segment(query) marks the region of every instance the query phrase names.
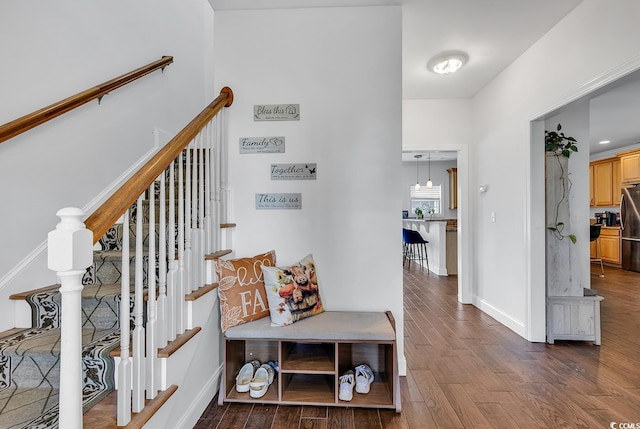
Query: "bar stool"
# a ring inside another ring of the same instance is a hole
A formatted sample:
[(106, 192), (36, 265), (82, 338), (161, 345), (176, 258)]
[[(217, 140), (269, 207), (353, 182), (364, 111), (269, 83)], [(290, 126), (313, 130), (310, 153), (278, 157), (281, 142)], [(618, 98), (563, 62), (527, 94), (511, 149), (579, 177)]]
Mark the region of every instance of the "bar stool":
[(596, 241), (596, 258), (591, 258), (589, 262), (599, 262), (601, 267), (601, 273), (598, 277), (604, 277), (603, 263), (601, 258), (599, 237), (601, 232), (601, 225), (597, 224), (591, 224), (590, 227), (590, 242)]
[(428, 272), (429, 270), (429, 264), (426, 244), (429, 242), (424, 239), (418, 231), (403, 228), (403, 264), (408, 263), (407, 269), (410, 270), (411, 262), (413, 260), (420, 261), (421, 269), (424, 265), (421, 263), (425, 260)]

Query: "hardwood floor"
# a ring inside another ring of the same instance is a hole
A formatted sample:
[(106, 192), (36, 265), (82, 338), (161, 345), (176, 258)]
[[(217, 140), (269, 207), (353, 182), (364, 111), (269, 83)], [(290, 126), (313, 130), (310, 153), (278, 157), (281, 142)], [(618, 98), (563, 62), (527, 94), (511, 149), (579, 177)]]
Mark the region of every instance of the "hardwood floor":
[(473, 306), (457, 303), (457, 277), (440, 277), (413, 269), (404, 275), (405, 347), (408, 375), (401, 378), (402, 414), (387, 410), (350, 408), (271, 406), (240, 404), (218, 406), (215, 397), (195, 428), (320, 428), (324, 429), (381, 428), (609, 428), (611, 422), (624, 423), (640, 422), (640, 274), (605, 267), (605, 278), (592, 277), (592, 285), (605, 299), (601, 306), (602, 346), (594, 346), (589, 342), (557, 341), (555, 345), (529, 343)]

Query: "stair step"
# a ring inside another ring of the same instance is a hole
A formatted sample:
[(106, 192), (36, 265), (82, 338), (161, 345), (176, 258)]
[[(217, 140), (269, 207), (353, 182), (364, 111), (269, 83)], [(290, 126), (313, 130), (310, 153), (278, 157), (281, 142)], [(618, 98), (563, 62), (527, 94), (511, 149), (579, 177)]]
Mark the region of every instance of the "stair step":
[(208, 293), (214, 290), (218, 287), (218, 283), (212, 283), (214, 284), (205, 285), (185, 296), (185, 301), (194, 301)]
[[(60, 377), (60, 329), (29, 328), (0, 339), (0, 402), (3, 411), (0, 415), (0, 427), (13, 427), (19, 423), (29, 422), (35, 427), (46, 427), (53, 422), (57, 422), (58, 408), (58, 393)], [(113, 372), (113, 361), (108, 354), (117, 345), (120, 337), (117, 330), (82, 329), (82, 352), (84, 385), (83, 390), (83, 409), (88, 409), (107, 395), (114, 387)]]
[[(84, 328), (105, 329), (119, 329), (119, 309), (121, 288), (119, 284), (96, 284), (94, 285), (85, 285), (82, 292), (82, 322)], [(28, 301), (32, 309), (32, 326), (40, 328), (55, 328), (60, 326), (61, 296), (58, 284), (18, 294), (11, 295), (11, 299)], [(133, 287), (131, 299), (133, 303)]]
[(205, 255), (205, 260), (213, 260), (221, 258), (221, 257), (229, 254), (232, 253), (232, 250), (228, 249), (224, 250), (220, 250), (216, 252), (214, 252), (210, 254)]
[[(115, 391), (110, 393), (107, 397), (83, 415), (83, 427), (93, 429), (117, 429), (117, 395)], [(159, 391), (157, 395), (154, 399), (145, 401), (145, 406), (141, 412), (137, 413), (132, 413), (132, 420), (123, 428), (130, 429), (141, 429), (161, 407), (179, 388), (175, 385), (171, 385), (164, 391)]]

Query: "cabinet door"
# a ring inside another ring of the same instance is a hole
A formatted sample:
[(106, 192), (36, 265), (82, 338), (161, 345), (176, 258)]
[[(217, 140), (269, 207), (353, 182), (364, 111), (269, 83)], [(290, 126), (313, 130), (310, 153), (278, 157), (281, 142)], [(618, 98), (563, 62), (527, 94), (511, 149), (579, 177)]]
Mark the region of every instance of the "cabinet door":
[(620, 251), (620, 238), (617, 236), (612, 236), (600, 235), (600, 242), (601, 256), (603, 261), (612, 263), (617, 264), (621, 264)]
[(597, 249), (596, 240), (590, 242), (590, 258), (593, 259), (597, 258)]
[(621, 174), (623, 183), (640, 183), (640, 154), (630, 155), (621, 157)]
[(594, 180), (595, 186), (594, 190), (595, 206), (613, 206), (613, 198), (612, 191), (613, 187), (612, 178), (613, 173), (612, 162), (606, 162), (604, 163), (600, 163), (594, 164)]
[(595, 184), (594, 179), (594, 166), (590, 163), (589, 170), (589, 179), (590, 199), (590, 205), (592, 208), (595, 204), (594, 192), (595, 192), (594, 188)]
[(446, 170), (449, 174), (449, 210), (453, 210), (457, 209), (458, 205), (457, 190), (457, 168), (451, 168)]
[(621, 190), (622, 186), (621, 181), (621, 163), (619, 159), (612, 162), (612, 181), (613, 201), (613, 205), (619, 205), (621, 197)]

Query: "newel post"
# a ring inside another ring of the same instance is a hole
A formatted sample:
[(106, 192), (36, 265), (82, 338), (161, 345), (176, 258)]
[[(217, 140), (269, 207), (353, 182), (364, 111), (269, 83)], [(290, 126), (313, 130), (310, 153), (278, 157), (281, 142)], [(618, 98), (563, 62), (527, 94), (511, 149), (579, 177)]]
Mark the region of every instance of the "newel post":
[(82, 278), (86, 269), (92, 262), (93, 234), (85, 226), (81, 219), (84, 215), (83, 210), (76, 208), (64, 208), (55, 213), (61, 220), (53, 231), (48, 234), (48, 268), (56, 272), (61, 285), (60, 289), (62, 300), (60, 384), (59, 399), (59, 427), (67, 429), (83, 428), (82, 415), (82, 355), (81, 308)]

